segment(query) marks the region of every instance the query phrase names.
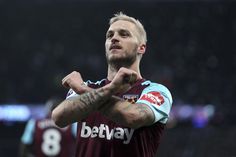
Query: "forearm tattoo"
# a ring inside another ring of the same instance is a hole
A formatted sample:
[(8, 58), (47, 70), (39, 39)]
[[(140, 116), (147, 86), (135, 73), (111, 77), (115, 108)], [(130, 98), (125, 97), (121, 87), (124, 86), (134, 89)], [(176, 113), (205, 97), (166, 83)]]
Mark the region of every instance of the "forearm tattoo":
[(85, 106), (92, 106), (96, 108), (106, 101), (109, 98), (107, 97), (106, 97), (105, 93), (102, 87), (101, 89), (90, 91), (92, 92), (88, 92), (81, 95), (80, 96), (78, 100), (80, 102)]
[[(99, 88), (101, 89), (96, 89), (86, 93), (82, 94), (77, 97), (74, 97), (67, 99), (68, 103), (70, 103), (72, 108), (71, 109), (71, 113), (77, 117), (83, 118), (87, 116), (87, 115), (93, 111), (97, 110), (98, 107), (102, 105), (102, 104), (108, 100), (109, 96), (104, 90), (103, 88)], [(67, 108), (67, 105), (65, 105), (65, 108)]]
[[(151, 110), (148, 106), (139, 104), (137, 104), (135, 105), (138, 111), (139, 111), (139, 115), (144, 119), (145, 119), (150, 122), (152, 122), (150, 123), (154, 122), (155, 119), (153, 111), (151, 111)], [(151, 114), (149, 113), (152, 112)], [(153, 116), (150, 116), (151, 115)]]
[(124, 125), (127, 125), (127, 121), (129, 123), (130, 119), (132, 121), (134, 120), (135, 122), (138, 118), (138, 123), (134, 126), (132, 127), (136, 127), (144, 125), (149, 125), (153, 123), (155, 119), (154, 116), (154, 114), (148, 106), (141, 104), (133, 104), (128, 102), (124, 100), (122, 100), (113, 96), (113, 97), (109, 99), (105, 105), (103, 106), (102, 107), (100, 111), (105, 115), (114, 121)]

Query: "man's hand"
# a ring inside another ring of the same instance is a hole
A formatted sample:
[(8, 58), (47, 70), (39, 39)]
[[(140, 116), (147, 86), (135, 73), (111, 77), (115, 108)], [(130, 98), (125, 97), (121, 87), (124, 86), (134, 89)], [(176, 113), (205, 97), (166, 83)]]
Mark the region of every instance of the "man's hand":
[(123, 67), (119, 69), (119, 70), (110, 84), (110, 89), (114, 94), (119, 93), (123, 93), (129, 90), (135, 82), (139, 79), (140, 79), (137, 73), (137, 72), (134, 71)]
[(76, 71), (73, 71), (73, 72), (69, 74), (65, 77), (62, 80), (62, 84), (64, 87), (73, 89), (76, 93), (81, 94), (87, 91), (88, 89), (86, 88), (88, 88), (84, 83), (80, 73)]

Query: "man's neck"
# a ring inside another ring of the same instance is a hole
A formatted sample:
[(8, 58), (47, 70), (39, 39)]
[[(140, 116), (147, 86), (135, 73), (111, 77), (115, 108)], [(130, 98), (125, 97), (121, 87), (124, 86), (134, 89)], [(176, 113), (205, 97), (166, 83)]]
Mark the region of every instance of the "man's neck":
[(121, 67), (123, 67), (133, 70), (138, 73), (138, 77), (141, 78), (142, 78), (140, 71), (139, 64), (137, 63), (132, 64), (131, 66), (127, 67), (123, 66), (114, 66), (109, 64), (108, 67), (107, 79), (111, 81), (112, 81), (116, 74), (119, 70)]

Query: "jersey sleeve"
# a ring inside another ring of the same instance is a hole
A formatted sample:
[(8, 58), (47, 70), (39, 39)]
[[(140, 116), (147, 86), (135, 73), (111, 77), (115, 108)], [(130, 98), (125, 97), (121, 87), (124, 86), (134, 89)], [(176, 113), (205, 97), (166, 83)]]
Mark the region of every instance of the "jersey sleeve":
[(71, 98), (79, 95), (74, 91), (71, 89), (70, 89), (67, 94), (66, 97), (66, 99)]
[(27, 122), (27, 123), (23, 134), (21, 138), (21, 142), (24, 144), (25, 144), (29, 145), (33, 143), (33, 139), (35, 128), (35, 120), (31, 119)]
[(145, 104), (149, 106), (153, 112), (155, 116), (155, 120), (154, 123), (158, 121), (164, 124), (167, 122), (172, 104), (173, 101), (172, 98), (170, 91), (164, 86), (160, 84), (154, 83), (150, 83), (142, 92), (140, 97), (137, 101), (136, 103), (138, 103)]
[(77, 122), (76, 122), (74, 123), (73, 123), (71, 127), (72, 129), (72, 133), (75, 138), (77, 135)]

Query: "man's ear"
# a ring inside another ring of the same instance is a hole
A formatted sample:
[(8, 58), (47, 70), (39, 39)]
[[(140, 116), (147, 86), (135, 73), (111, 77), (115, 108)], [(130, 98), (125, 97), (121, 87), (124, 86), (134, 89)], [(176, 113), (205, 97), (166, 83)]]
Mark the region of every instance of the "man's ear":
[(141, 44), (138, 48), (138, 54), (144, 54), (146, 50), (146, 44)]

